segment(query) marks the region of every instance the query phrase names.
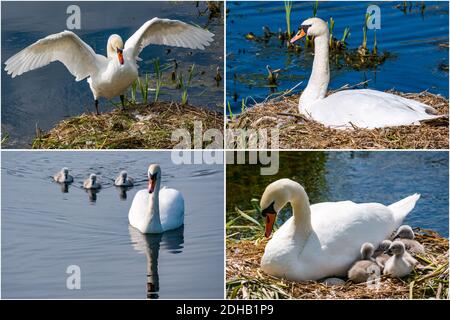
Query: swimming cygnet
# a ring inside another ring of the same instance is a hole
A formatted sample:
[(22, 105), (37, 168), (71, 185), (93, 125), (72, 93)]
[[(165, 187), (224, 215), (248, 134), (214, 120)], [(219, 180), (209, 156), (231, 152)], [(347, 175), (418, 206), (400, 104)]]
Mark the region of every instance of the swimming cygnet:
[(417, 254), (424, 254), (425, 252), (423, 245), (418, 242), (419, 241), (414, 240), (414, 233), (412, 229), (409, 225), (401, 225), (394, 236), (394, 239), (401, 241), (405, 246), (406, 251), (410, 253)]
[(356, 283), (360, 283), (368, 281), (370, 276), (375, 274), (379, 276), (380, 272), (380, 268), (377, 264), (372, 257), (374, 250), (374, 246), (370, 243), (364, 243), (361, 247), (361, 259), (363, 260), (358, 261), (352, 266), (348, 272), (348, 277), (352, 282)]
[(98, 181), (97, 183), (97, 178), (96, 174), (91, 174), (88, 179), (85, 180), (83, 184), (83, 186), (85, 189), (89, 189), (89, 190), (93, 189), (97, 190), (101, 188), (101, 185)]
[(132, 187), (134, 183), (134, 181), (132, 178), (128, 177), (127, 171), (124, 170), (120, 172), (120, 173), (115, 180), (114, 184), (115, 186), (124, 187)]
[(69, 170), (67, 167), (63, 167), (59, 172), (54, 175), (54, 181), (58, 182), (59, 183), (72, 183), (73, 181), (73, 177), (69, 174)]
[(381, 267), (385, 267), (384, 266), (386, 262), (390, 257), (389, 255), (385, 253), (389, 248), (392, 242), (391, 241), (386, 239), (381, 242), (378, 247), (375, 251), (373, 255), (373, 259), (374, 257), (376, 261)]
[(418, 262), (407, 252), (405, 250), (405, 246), (401, 241), (395, 240), (390, 246), (387, 252), (394, 255), (388, 259), (385, 264), (383, 272), (384, 275), (388, 275), (392, 277), (403, 277), (411, 273), (414, 267)]

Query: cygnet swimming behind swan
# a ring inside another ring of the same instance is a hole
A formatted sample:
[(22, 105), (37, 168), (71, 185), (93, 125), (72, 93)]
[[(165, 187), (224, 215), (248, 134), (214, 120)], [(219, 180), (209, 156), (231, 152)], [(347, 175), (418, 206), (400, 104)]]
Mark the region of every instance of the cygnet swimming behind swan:
[(412, 229), (409, 225), (404, 225), (400, 226), (397, 232), (394, 237), (394, 239), (395, 239), (402, 242), (405, 246), (406, 251), (413, 254), (424, 254), (425, 252), (424, 246), (414, 239), (415, 238), (414, 233)]
[(86, 189), (90, 190), (92, 189), (97, 190), (101, 188), (101, 184), (97, 181), (97, 177), (96, 174), (91, 174), (89, 178), (84, 181), (83, 186)]
[(124, 170), (120, 172), (120, 173), (115, 180), (114, 184), (115, 186), (124, 187), (132, 187), (134, 184), (134, 180), (130, 177), (128, 177), (127, 171)]
[(64, 167), (57, 173), (53, 176), (55, 182), (62, 183), (71, 183), (73, 182), (73, 178), (69, 173), (69, 169), (66, 167)]
[(400, 241), (396, 240), (391, 245), (388, 252), (394, 255), (388, 259), (385, 264), (383, 272), (384, 275), (388, 275), (391, 277), (398, 277), (400, 278), (406, 276), (411, 273), (415, 266), (418, 262), (407, 252), (406, 253), (404, 244)]
[(363, 260), (358, 261), (352, 266), (348, 272), (348, 277), (352, 282), (356, 283), (360, 283), (368, 281), (370, 277), (374, 275), (379, 276), (381, 271), (379, 267), (372, 257), (374, 250), (374, 246), (370, 243), (364, 243), (361, 247), (361, 259)]

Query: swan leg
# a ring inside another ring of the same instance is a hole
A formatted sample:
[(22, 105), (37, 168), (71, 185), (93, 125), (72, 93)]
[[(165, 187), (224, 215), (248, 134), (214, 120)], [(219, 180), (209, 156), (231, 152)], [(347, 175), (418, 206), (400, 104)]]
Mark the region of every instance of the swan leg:
[(125, 99), (124, 95), (120, 95), (120, 98), (122, 106), (122, 111), (125, 111)]
[(96, 114), (99, 115), (100, 115), (98, 107), (98, 101), (99, 100), (95, 99), (95, 104)]

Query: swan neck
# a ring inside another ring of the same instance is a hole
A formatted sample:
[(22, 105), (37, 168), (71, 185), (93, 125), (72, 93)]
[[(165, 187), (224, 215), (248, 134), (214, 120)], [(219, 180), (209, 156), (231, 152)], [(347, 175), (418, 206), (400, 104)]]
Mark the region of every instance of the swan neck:
[(149, 193), (148, 211), (147, 209), (148, 214), (147, 219), (148, 230), (152, 232), (161, 232), (162, 230), (159, 207), (159, 198), (160, 184), (159, 179), (156, 184), (154, 192), (150, 194)]
[(290, 202), (293, 210), (293, 216), (295, 228), (295, 235), (300, 237), (300, 241), (306, 241), (310, 235), (312, 231), (311, 216), (311, 212), (309, 199), (306, 193), (303, 188), (300, 188)]
[(302, 113), (306, 113), (313, 103), (324, 98), (325, 98), (330, 79), (329, 62), (329, 33), (327, 30), (326, 34), (314, 38), (314, 58), (312, 70), (307, 86), (300, 97), (299, 106), (299, 111)]

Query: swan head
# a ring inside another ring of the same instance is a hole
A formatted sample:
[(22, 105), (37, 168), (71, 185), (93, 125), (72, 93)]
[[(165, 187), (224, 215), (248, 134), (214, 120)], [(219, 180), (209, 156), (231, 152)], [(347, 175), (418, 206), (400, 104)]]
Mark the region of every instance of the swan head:
[(123, 51), (124, 46), (122, 38), (118, 35), (117, 34), (113, 34), (108, 38), (107, 51), (108, 57), (113, 57), (116, 55), (121, 65), (123, 65), (124, 64)]
[(374, 253), (374, 246), (370, 243), (367, 242), (362, 244), (360, 251), (361, 257), (364, 260), (370, 260), (370, 259)]
[(127, 171), (124, 170), (120, 172), (120, 176), (123, 180), (124, 182), (127, 178)]
[(302, 23), (297, 34), (292, 38), (290, 42), (293, 43), (300, 39), (304, 37), (304, 36), (317, 37), (325, 35), (327, 36), (329, 35), (329, 31), (327, 23), (323, 20), (319, 18), (313, 17), (315, 18), (310, 18), (302, 22)]
[(69, 170), (67, 167), (65, 167), (61, 169), (62, 173), (63, 173), (65, 178), (67, 179), (68, 178)]
[(157, 164), (153, 164), (149, 166), (148, 171), (148, 191), (151, 195), (155, 190), (155, 188), (159, 185), (161, 177), (161, 169), (159, 165)]
[(403, 225), (399, 227), (396, 234), (394, 236), (394, 240), (395, 238), (408, 239), (414, 239), (414, 233), (412, 229), (409, 225)]
[(89, 178), (93, 184), (94, 183), (97, 181), (97, 177), (96, 174), (93, 173), (92, 175), (91, 173)]
[(379, 243), (378, 250), (384, 251), (383, 252), (388, 250), (390, 246), (392, 243), (392, 241), (385, 239), (387, 240), (383, 240), (380, 244)]
[(401, 255), (405, 252), (405, 248), (404, 244), (400, 241), (393, 241), (390, 246), (388, 250), (384, 253), (386, 253), (390, 255)]
[(276, 220), (276, 217), (279, 211), (295, 196), (293, 192), (294, 189), (303, 188), (300, 184), (296, 182), (289, 179), (280, 179), (268, 185), (265, 190), (261, 198), (260, 202), (260, 206), (262, 211), (262, 214), (266, 219), (265, 237), (269, 237), (273, 229), (273, 226)]

